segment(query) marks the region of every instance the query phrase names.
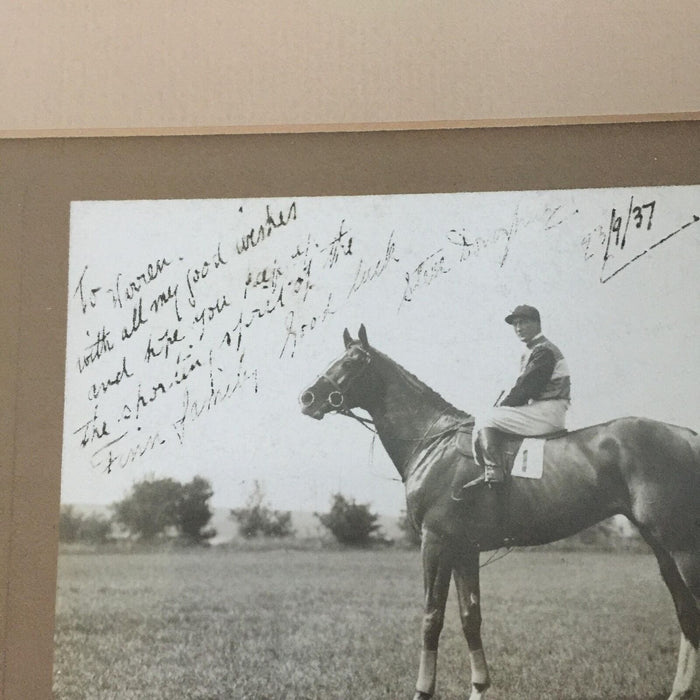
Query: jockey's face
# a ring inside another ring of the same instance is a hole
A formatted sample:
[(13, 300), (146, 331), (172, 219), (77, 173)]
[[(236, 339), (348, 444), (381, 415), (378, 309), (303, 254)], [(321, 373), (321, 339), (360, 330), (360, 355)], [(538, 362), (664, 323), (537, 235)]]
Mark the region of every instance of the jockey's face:
[(533, 319), (520, 317), (516, 317), (512, 323), (515, 333), (522, 342), (528, 344), (534, 337), (540, 333), (540, 323)]

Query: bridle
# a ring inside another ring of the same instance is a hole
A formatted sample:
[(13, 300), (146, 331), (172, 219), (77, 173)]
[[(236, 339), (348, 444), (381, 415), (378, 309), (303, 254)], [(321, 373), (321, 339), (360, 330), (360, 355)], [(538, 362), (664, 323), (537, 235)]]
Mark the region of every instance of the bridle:
[[(359, 370), (337, 380), (332, 377), (326, 372), (318, 377), (325, 380), (332, 388), (328, 395), (326, 400), (333, 412), (353, 418), (377, 436), (377, 432), (374, 420), (357, 415), (351, 408), (346, 406), (346, 395), (356, 380), (363, 376), (371, 364), (372, 356), (368, 350), (360, 346), (355, 346), (354, 350), (361, 354), (362, 364)], [(455, 432), (460, 424), (454, 423), (447, 427), (434, 433), (432, 431), (446, 413), (448, 411), (442, 411), (434, 420), (421, 437), (408, 438), (396, 436), (390, 439), (414, 443), (414, 447), (408, 462), (415, 455), (419, 448), (427, 442)], [(314, 393), (307, 390), (300, 398), (302, 405), (311, 405), (315, 400)]]
[[(326, 373), (321, 375), (333, 388), (327, 398), (329, 404), (335, 411), (341, 411), (345, 403), (345, 395), (350, 389), (355, 380), (363, 376), (367, 370), (371, 362), (371, 356), (369, 352), (363, 348), (358, 347), (354, 350), (360, 352), (362, 364), (359, 371), (349, 374), (338, 382)], [(345, 388), (341, 385), (345, 382)]]
[[(355, 381), (364, 375), (370, 365), (372, 357), (368, 350), (359, 346), (354, 346), (354, 352), (359, 354), (362, 363), (359, 370), (342, 377), (337, 380), (332, 377), (326, 372), (320, 376), (330, 385), (332, 389), (327, 396), (326, 401), (333, 411), (353, 418), (369, 429), (369, 424), (373, 425), (375, 421), (359, 416), (346, 406), (346, 395)], [(302, 405), (311, 405), (316, 400), (313, 392), (306, 390), (300, 398)]]

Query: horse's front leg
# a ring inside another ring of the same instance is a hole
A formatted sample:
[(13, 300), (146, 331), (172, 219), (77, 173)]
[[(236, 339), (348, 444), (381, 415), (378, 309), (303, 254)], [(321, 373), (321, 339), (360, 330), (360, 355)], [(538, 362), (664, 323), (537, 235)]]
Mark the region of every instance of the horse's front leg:
[(481, 624), (479, 574), (479, 554), (477, 550), (470, 548), (459, 553), (453, 564), (454, 578), (457, 594), (463, 631), (468, 645), (470, 655), (472, 690), (469, 700), (482, 700), (490, 684), (490, 680), (488, 668), (483, 650), (480, 630)]
[(438, 642), (443, 625), (446, 602), (449, 589), (452, 566), (449, 549), (444, 538), (425, 529), (422, 536), (422, 557), (425, 595), (422, 628), (423, 645), (421, 653), (419, 671), (414, 700), (426, 700), (432, 696), (435, 689)]

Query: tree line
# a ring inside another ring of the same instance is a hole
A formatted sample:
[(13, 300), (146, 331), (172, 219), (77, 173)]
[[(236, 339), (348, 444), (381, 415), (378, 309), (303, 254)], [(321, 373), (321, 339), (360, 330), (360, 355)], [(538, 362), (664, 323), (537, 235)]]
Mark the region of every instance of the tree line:
[(95, 544), (104, 543), (112, 539), (115, 527), (124, 531), (131, 537), (148, 542), (170, 536), (185, 542), (196, 544), (205, 543), (216, 535), (216, 530), (208, 526), (213, 514), (209, 502), (213, 494), (210, 482), (198, 475), (189, 482), (184, 484), (172, 478), (148, 478), (134, 484), (128, 495), (122, 500), (110, 505), (111, 517), (98, 514), (85, 515), (77, 512), (74, 506), (62, 506), (59, 521), (59, 540), (66, 543), (83, 542)]
[[(61, 542), (99, 544), (112, 540), (115, 527), (125, 533), (127, 537), (145, 542), (170, 540), (199, 545), (207, 544), (217, 533), (210, 523), (214, 514), (209, 503), (213, 493), (210, 481), (197, 475), (189, 482), (184, 484), (172, 478), (147, 478), (134, 484), (125, 498), (110, 505), (111, 517), (97, 514), (83, 515), (71, 505), (61, 507), (59, 526), (59, 538)], [(381, 531), (378, 514), (371, 511), (369, 504), (358, 503), (340, 493), (332, 495), (330, 510), (325, 513), (313, 513), (319, 522), (341, 545), (364, 546), (387, 541)], [(291, 512), (274, 509), (267, 501), (262, 484), (256, 480), (244, 506), (230, 510), (229, 517), (236, 522), (239, 534), (245, 539), (262, 538), (289, 538), (295, 535)], [(417, 535), (403, 516), (398, 523), (409, 542), (418, 543)]]

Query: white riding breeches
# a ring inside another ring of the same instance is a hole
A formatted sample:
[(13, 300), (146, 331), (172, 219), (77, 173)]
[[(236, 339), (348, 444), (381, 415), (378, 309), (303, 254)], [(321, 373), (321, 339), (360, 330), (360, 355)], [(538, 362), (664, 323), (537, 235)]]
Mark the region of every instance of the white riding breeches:
[(565, 417), (570, 404), (568, 399), (555, 399), (553, 400), (535, 401), (522, 406), (496, 406), (486, 410), (482, 415), (475, 417), (475, 424), (474, 435), (476, 436), (481, 428), (489, 427), (499, 429), (507, 433), (529, 436), (544, 435), (565, 429)]

